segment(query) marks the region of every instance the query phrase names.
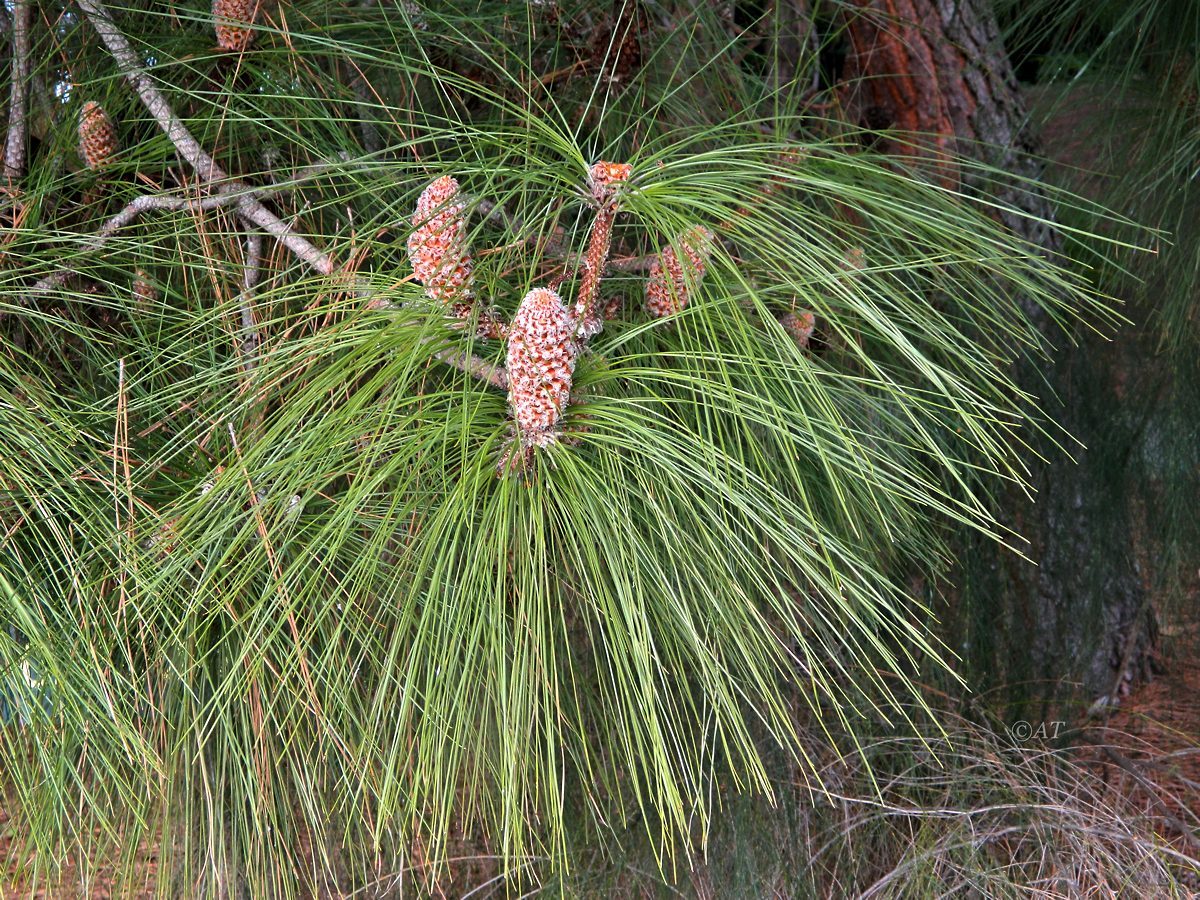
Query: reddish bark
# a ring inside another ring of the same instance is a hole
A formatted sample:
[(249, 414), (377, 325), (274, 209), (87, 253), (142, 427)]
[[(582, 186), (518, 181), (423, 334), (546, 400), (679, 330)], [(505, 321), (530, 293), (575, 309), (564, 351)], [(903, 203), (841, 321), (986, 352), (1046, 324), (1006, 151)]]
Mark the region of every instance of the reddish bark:
[[(955, 155), (977, 159), (1022, 179), (1037, 179), (1042, 172), (1027, 112), (989, 4), (968, 0), (851, 0), (858, 10), (847, 17), (848, 52), (840, 97), (850, 120), (872, 130), (893, 132), (896, 136), (877, 145), (887, 153), (934, 160), (944, 183), (956, 185), (960, 174), (948, 157)], [(1016, 184), (1011, 190), (1001, 191), (1001, 198), (1028, 215), (1000, 215), (1005, 224), (1023, 237), (1052, 250), (1052, 236), (1037, 221), (1053, 218), (1044, 197)]]

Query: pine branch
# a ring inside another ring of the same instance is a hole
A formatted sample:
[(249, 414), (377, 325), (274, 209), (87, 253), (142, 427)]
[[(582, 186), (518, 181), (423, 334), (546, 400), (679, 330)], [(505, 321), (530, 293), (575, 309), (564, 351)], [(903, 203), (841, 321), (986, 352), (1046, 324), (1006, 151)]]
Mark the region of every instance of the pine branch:
[(253, 369), (257, 361), (257, 353), (261, 340), (253, 307), (253, 291), (259, 280), (263, 253), (263, 238), (261, 233), (253, 230), (247, 233), (245, 244), (245, 255), (242, 290), (238, 298), (242, 329), (241, 348), (244, 355), (246, 370)]
[[(245, 183), (230, 177), (202, 147), (175, 113), (167, 100), (154, 84), (125, 36), (116, 25), (100, 0), (78, 0), (80, 6), (126, 77), (134, 87), (145, 106), (182, 156), (193, 168), (204, 183), (212, 185), (219, 195), (236, 197), (237, 212), (241, 218), (273, 236), (296, 256), (320, 274), (331, 275), (335, 268), (332, 258), (296, 232), (286, 223), (265, 207)], [(507, 375), (502, 369), (469, 354), (438, 352), (437, 358), (498, 387), (507, 386)]]
[(213, 185), (217, 193), (238, 195), (237, 209), (239, 216), (275, 237), (295, 255), (320, 274), (330, 275), (336, 267), (331, 257), (300, 235), (262, 204), (244, 183), (229, 176), (201, 146), (173, 110), (169, 103), (150, 78), (126, 37), (117, 27), (100, 0), (79, 0), (79, 4), (124, 74), (134, 87), (145, 106), (185, 160), (191, 165), (203, 182)]
[(501, 390), (507, 390), (509, 380), (506, 368), (473, 355), (453, 350), (443, 350), (433, 354), (437, 359), (447, 364), (460, 369), (478, 379), (486, 382)]
[(277, 173), (271, 172), (272, 183), (268, 186), (255, 189), (256, 196), (263, 199), (294, 191), (306, 181), (310, 181), (325, 173), (345, 166), (353, 161), (350, 155), (345, 152), (341, 152), (331, 159), (320, 160), (297, 169), (285, 177), (277, 177)]
[(633, 257), (619, 257), (608, 260), (607, 268), (615, 271), (635, 273), (649, 271), (654, 262), (660, 258), (659, 253)]
[(3, 176), (10, 180), (18, 179), (24, 174), (27, 150), (28, 112), (28, 90), (30, 70), (30, 26), (31, 10), (29, 0), (16, 0), (13, 7), (12, 30), (12, 49), (9, 119), (4, 151)]

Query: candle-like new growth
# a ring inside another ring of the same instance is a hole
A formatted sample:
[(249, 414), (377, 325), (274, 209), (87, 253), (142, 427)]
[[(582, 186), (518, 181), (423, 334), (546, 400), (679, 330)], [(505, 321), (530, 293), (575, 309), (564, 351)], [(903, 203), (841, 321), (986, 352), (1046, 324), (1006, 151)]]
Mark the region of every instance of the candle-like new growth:
[[(703, 226), (697, 226), (679, 237), (673, 245), (668, 245), (651, 266), (646, 288), (646, 305), (649, 312), (656, 317), (664, 317), (683, 310), (689, 304), (691, 291), (700, 281), (705, 273), (715, 240), (713, 233)], [(683, 252), (682, 260), (675, 245)]]
[(600, 161), (590, 167), (588, 177), (590, 193), (597, 207), (596, 216), (583, 265), (583, 271), (575, 310), (580, 338), (586, 340), (602, 330), (603, 319), (596, 309), (600, 283), (610, 253), (612, 229), (618, 209), (620, 185), (628, 182), (632, 172), (631, 164)]
[(260, 0), (212, 0), (212, 14), (214, 21), (214, 27), (219, 47), (227, 51), (240, 52), (246, 49), (254, 38), (253, 26), (257, 17)]
[(522, 448), (526, 449), (551, 443), (557, 437), (554, 430), (569, 402), (578, 348), (574, 337), (575, 319), (556, 292), (537, 287), (526, 295), (510, 325), (507, 364), (509, 383), (509, 402)]
[(98, 170), (105, 168), (112, 160), (118, 150), (118, 140), (115, 127), (98, 102), (88, 100), (82, 107), (78, 125), (80, 154), (89, 169)]
[(466, 203), (462, 200), (458, 182), (452, 176), (443, 176), (432, 182), (420, 195), (412, 222), (414, 230), (408, 238), (407, 249), (416, 277), (424, 286), (429, 297), (442, 303), (453, 304), (453, 312), (461, 318), (470, 314), (473, 297), (473, 264), (467, 245)]
[(632, 165), (625, 163), (615, 163), (604, 161), (598, 161), (589, 168), (588, 178), (590, 193), (597, 206), (604, 207), (612, 204), (616, 199), (620, 185), (628, 182), (632, 173)]

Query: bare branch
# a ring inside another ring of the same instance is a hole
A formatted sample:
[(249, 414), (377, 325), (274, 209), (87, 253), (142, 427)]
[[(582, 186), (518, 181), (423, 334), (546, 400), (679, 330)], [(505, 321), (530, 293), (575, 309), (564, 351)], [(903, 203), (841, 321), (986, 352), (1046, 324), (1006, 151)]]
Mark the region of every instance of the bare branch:
[(253, 306), (253, 290), (259, 280), (263, 253), (263, 235), (256, 231), (251, 231), (246, 235), (242, 291), (239, 296), (238, 301), (242, 325), (242, 337), (241, 346), (247, 370), (255, 368), (257, 352), (261, 342)]
[[(207, 210), (239, 204), (242, 194), (229, 193), (199, 198), (184, 197), (177, 195), (144, 195), (137, 197), (118, 213), (107, 220), (83, 246), (81, 253), (90, 253), (99, 250), (122, 228), (132, 223), (144, 213), (153, 210)], [(63, 267), (35, 283), (30, 290), (30, 294), (35, 296), (62, 285), (74, 270), (70, 267)]]
[(3, 176), (10, 180), (15, 180), (24, 174), (27, 150), (29, 66), (30, 50), (30, 26), (31, 10), (29, 0), (16, 0), (13, 7), (12, 34), (12, 45), (13, 49), (11, 67), (9, 119), (4, 151)]
[(505, 367), (490, 362), (474, 355), (452, 350), (437, 351), (434, 356), (439, 360), (479, 379), (487, 382), (501, 390), (508, 390), (508, 374)]
[(659, 259), (659, 253), (633, 257), (621, 257), (610, 259), (607, 264), (607, 268), (622, 272), (644, 272), (649, 270), (654, 262)]
[(283, 178), (276, 178), (272, 172), (272, 184), (267, 187), (257, 188), (254, 193), (261, 199), (293, 191), (304, 182), (311, 180), (327, 172), (341, 168), (354, 161), (347, 152), (339, 152), (334, 159), (322, 160), (299, 168)]
[[(264, 206), (247, 185), (229, 176), (202, 147), (174, 112), (169, 103), (153, 82), (125, 36), (116, 26), (101, 0), (77, 0), (80, 6), (126, 77), (134, 87), (146, 107), (181, 155), (193, 168), (202, 181), (213, 186), (220, 197), (235, 197), (239, 216), (277, 239), (295, 255), (320, 274), (330, 275), (335, 268), (332, 258), (303, 237)], [(440, 350), (435, 357), (501, 389), (507, 388), (507, 371), (473, 355)]]

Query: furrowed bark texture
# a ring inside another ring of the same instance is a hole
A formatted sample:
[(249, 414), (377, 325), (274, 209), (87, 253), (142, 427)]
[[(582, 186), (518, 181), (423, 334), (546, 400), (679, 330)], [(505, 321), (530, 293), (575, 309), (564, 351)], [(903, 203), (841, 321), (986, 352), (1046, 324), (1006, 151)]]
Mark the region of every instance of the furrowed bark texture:
[(14, 5), (11, 23), (13, 50), (11, 58), (9, 110), (8, 115), (9, 123), (5, 143), (2, 167), (4, 177), (10, 180), (19, 178), (23, 175), (26, 163), (28, 130), (28, 85), (30, 70), (30, 39), (31, 9), (29, 0), (18, 0)]
[[(1039, 448), (1050, 463), (1034, 471), (1035, 505), (1014, 489), (996, 502), (1014, 513), (1009, 524), (1032, 542), (1028, 551), (1037, 568), (983, 540), (963, 549), (965, 572), (955, 578), (965, 585), (955, 615), (960, 620), (960, 650), (983, 680), (1036, 682), (1025, 694), (1030, 701), (1057, 694), (1070, 682), (1096, 697), (1145, 673), (1153, 646), (1154, 616), (1137, 570), (1130, 505), (1111, 504), (1112, 462), (1073, 445), (1074, 464), (1053, 446)], [(855, 0), (856, 10), (846, 13), (848, 51), (839, 93), (850, 120), (871, 130), (912, 132), (912, 138), (881, 138), (876, 149), (922, 161), (947, 186), (986, 190), (1017, 211), (996, 214), (1009, 229), (1053, 256), (1057, 250), (1053, 208), (1043, 192), (1027, 189), (1027, 180), (1042, 176), (1037, 142), (989, 0)], [(1089, 447), (1108, 428), (1094, 401), (1099, 388), (1084, 344), (1060, 354), (1052, 370), (1040, 377), (1029, 365), (1017, 374), (1031, 392), (1046, 399), (1052, 415)], [(972, 158), (1009, 174), (1009, 181), (964, 176), (949, 158), (956, 155)], [(1066, 344), (1042, 310), (1026, 306), (1028, 313), (1054, 346)], [(1046, 380), (1065, 405), (1055, 408)]]
[[(1021, 179), (1038, 179), (1043, 167), (1036, 156), (1037, 140), (1029, 125), (1027, 111), (989, 3), (978, 0), (856, 0), (857, 12), (847, 20), (849, 49), (843, 74), (842, 100), (852, 120), (874, 130), (894, 129), (919, 135), (914, 145), (888, 140), (880, 149), (899, 154), (932, 158), (945, 182), (956, 182), (959, 174), (945, 156), (951, 153), (976, 158)], [(1049, 220), (1053, 214), (1044, 195), (1010, 186), (1001, 192), (1001, 199), (1036, 219)], [(1000, 214), (1006, 226), (1037, 245), (1054, 250), (1052, 234), (1046, 226), (1023, 215)]]

